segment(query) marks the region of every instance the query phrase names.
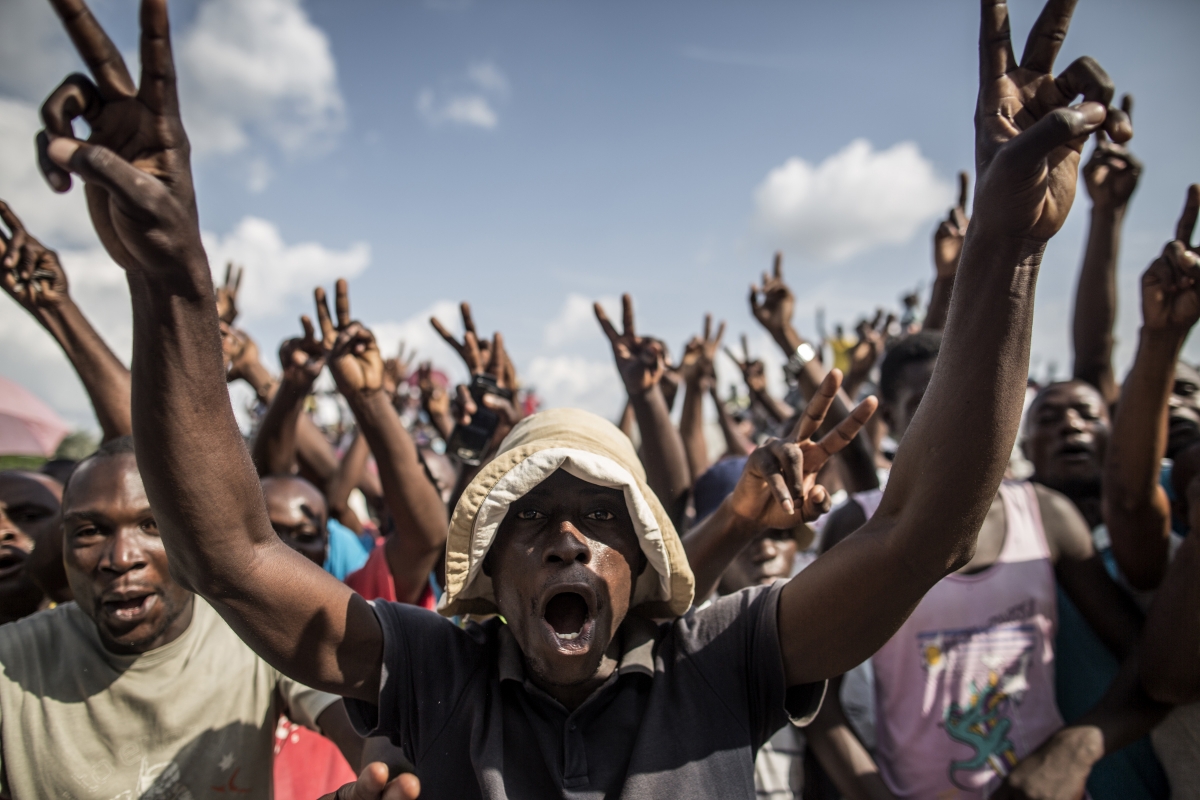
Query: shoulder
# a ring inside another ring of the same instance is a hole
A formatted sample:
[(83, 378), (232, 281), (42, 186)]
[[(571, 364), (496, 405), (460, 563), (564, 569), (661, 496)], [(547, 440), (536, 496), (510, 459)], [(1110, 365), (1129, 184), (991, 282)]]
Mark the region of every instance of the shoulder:
[(764, 620), (774, 627), (779, 594), (785, 582), (781, 581), (769, 586), (758, 586), (746, 588), (721, 597), (700, 609), (693, 608), (673, 623), (667, 635), (685, 651), (696, 652), (719, 640), (736, 642), (739, 637), (721, 636), (735, 629), (739, 629), (752, 636)]
[(88, 627), (95, 624), (72, 602), (61, 605), (0, 626), (0, 680), (23, 682), (23, 677), (47, 674), (54, 665), (65, 663), (80, 663), (79, 647), (92, 647), (88, 634)]
[(1061, 493), (1034, 481), (1032, 485), (1036, 497), (1046, 539), (1051, 551), (1051, 558), (1056, 561), (1061, 557), (1076, 559), (1085, 559), (1091, 557), (1095, 550), (1090, 529), (1086, 520), (1071, 500)]

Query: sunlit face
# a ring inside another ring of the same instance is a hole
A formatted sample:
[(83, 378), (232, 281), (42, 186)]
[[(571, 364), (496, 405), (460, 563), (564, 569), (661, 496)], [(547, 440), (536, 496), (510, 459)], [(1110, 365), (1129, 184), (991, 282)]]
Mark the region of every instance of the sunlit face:
[(1107, 409), (1097, 390), (1082, 381), (1070, 381), (1049, 385), (1039, 394), (1029, 408), (1026, 420), (1025, 456), (1032, 462), (1037, 480), (1053, 488), (1068, 492), (1099, 489), (1104, 456), (1110, 430)]
[(592, 484), (559, 470), (509, 507), (484, 567), (492, 578), (497, 603), (524, 655), (528, 668), (543, 682), (557, 686), (580, 684), (594, 677), (630, 607), (636, 578), (646, 565), (621, 491)]
[(38, 609), (48, 591), (62, 590), (61, 486), (51, 478), (39, 474), (13, 470), (0, 472), (0, 623), (22, 618)]
[(129, 654), (142, 653), (173, 641), (188, 627), (193, 607), (193, 596), (170, 577), (166, 553), (132, 453), (86, 459), (79, 466), (68, 484), (63, 503), (64, 559), (68, 580), (80, 609), (94, 620), (104, 646), (112, 652)]
[(768, 530), (743, 549), (722, 575), (719, 588), (723, 595), (752, 586), (769, 585), (779, 580), (786, 580), (791, 576), (797, 551), (797, 543), (790, 530)]
[(319, 566), (325, 564), (328, 548), (327, 507), (323, 496), (309, 481), (296, 477), (271, 477), (263, 479), (262, 485), (269, 518), (273, 529), (286, 544)]

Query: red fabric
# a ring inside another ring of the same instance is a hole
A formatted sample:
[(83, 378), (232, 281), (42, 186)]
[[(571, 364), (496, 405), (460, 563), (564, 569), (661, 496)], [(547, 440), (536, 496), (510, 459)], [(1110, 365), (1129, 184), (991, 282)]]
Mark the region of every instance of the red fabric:
[[(383, 599), (389, 601), (398, 602), (393, 578), (388, 565), (382, 539), (370, 553), (367, 561), (363, 567), (345, 578), (345, 583), (367, 600)], [(429, 610), (436, 610), (436, 601), (431, 586), (427, 583), (416, 605)]]
[(281, 717), (276, 732), (273, 772), (275, 800), (313, 800), (356, 780), (356, 774), (339, 750), (329, 739)]

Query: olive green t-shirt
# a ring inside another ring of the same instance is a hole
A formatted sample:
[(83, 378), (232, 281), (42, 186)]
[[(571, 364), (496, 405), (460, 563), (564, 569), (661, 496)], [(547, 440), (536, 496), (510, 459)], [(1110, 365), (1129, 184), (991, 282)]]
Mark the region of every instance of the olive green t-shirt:
[(167, 645), (136, 656), (120, 656), (104, 650), (94, 623), (72, 602), (0, 627), (0, 797), (22, 800), (42, 797), (63, 800), (196, 800), (203, 798), (271, 798), (273, 732), (279, 713), (316, 730), (315, 718), (338, 698), (292, 682), (252, 652), (205, 601), (196, 596), (193, 618), (185, 633)]

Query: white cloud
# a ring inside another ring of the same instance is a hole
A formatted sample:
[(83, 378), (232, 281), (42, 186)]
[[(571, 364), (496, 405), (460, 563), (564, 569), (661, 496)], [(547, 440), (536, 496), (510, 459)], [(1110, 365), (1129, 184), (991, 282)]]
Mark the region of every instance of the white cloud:
[(626, 397), (624, 387), (611, 359), (595, 360), (578, 355), (541, 356), (534, 357), (521, 371), (522, 381), (527, 387), (534, 389), (543, 401), (543, 407), (571, 407), (584, 409), (613, 420), (621, 412)]
[(216, 280), (223, 280), (225, 265), (230, 260), (246, 267), (239, 297), (239, 313), (248, 319), (269, 317), (282, 312), (289, 307), (289, 301), (308, 296), (314, 286), (329, 283), (339, 277), (350, 279), (360, 274), (370, 264), (370, 245), (359, 242), (344, 250), (332, 250), (317, 242), (286, 244), (277, 226), (264, 219), (248, 216), (240, 221), (233, 231), (222, 237), (208, 232), (203, 233), (203, 240)]
[[(577, 293), (571, 293), (567, 297), (559, 314), (544, 327), (543, 341), (546, 347), (554, 348), (599, 337), (603, 340), (603, 333), (595, 316), (593, 304), (597, 299), (619, 327), (620, 300), (610, 296), (599, 298), (589, 298)], [(613, 316), (615, 308), (617, 316)]]
[(464, 75), (445, 82), (441, 89), (423, 88), (418, 94), (416, 104), (417, 113), (431, 128), (447, 124), (491, 130), (497, 127), (500, 120), (496, 105), (507, 98), (510, 92), (510, 84), (507, 77), (494, 63), (484, 61), (470, 64)]
[(180, 80), (181, 103), (189, 136), (197, 153), (231, 154), (248, 148), (253, 134), (259, 134), (290, 154), (327, 145), (345, 125), (344, 101), (338, 88), (336, 66), (326, 34), (311, 21), (298, 0), (205, 0), (198, 10), (193, 26), (184, 32), (176, 49)]
[(78, 67), (60, 23), (50, 4), (42, 0), (4, 0), (0, 5), (0, 92), (31, 101), (40, 102), (72, 71)]
[(883, 244), (900, 244), (910, 239), (923, 223), (943, 212), (953, 200), (953, 186), (937, 177), (932, 164), (922, 156), (915, 142), (902, 142), (879, 152), (865, 139), (857, 139), (816, 166), (795, 156), (770, 172), (755, 191), (755, 225), (777, 245), (783, 245), (825, 261), (840, 261)]
[(396, 353), (399, 343), (403, 341), (408, 351), (416, 350), (417, 361), (432, 361), (435, 368), (445, 371), (454, 380), (463, 381), (466, 377), (466, 369), (457, 353), (438, 335), (429, 322), (430, 317), (436, 317), (455, 335), (461, 335), (461, 318), (458, 304), (448, 300), (440, 300), (402, 321), (376, 321), (369, 324), (383, 354), (388, 357)]

